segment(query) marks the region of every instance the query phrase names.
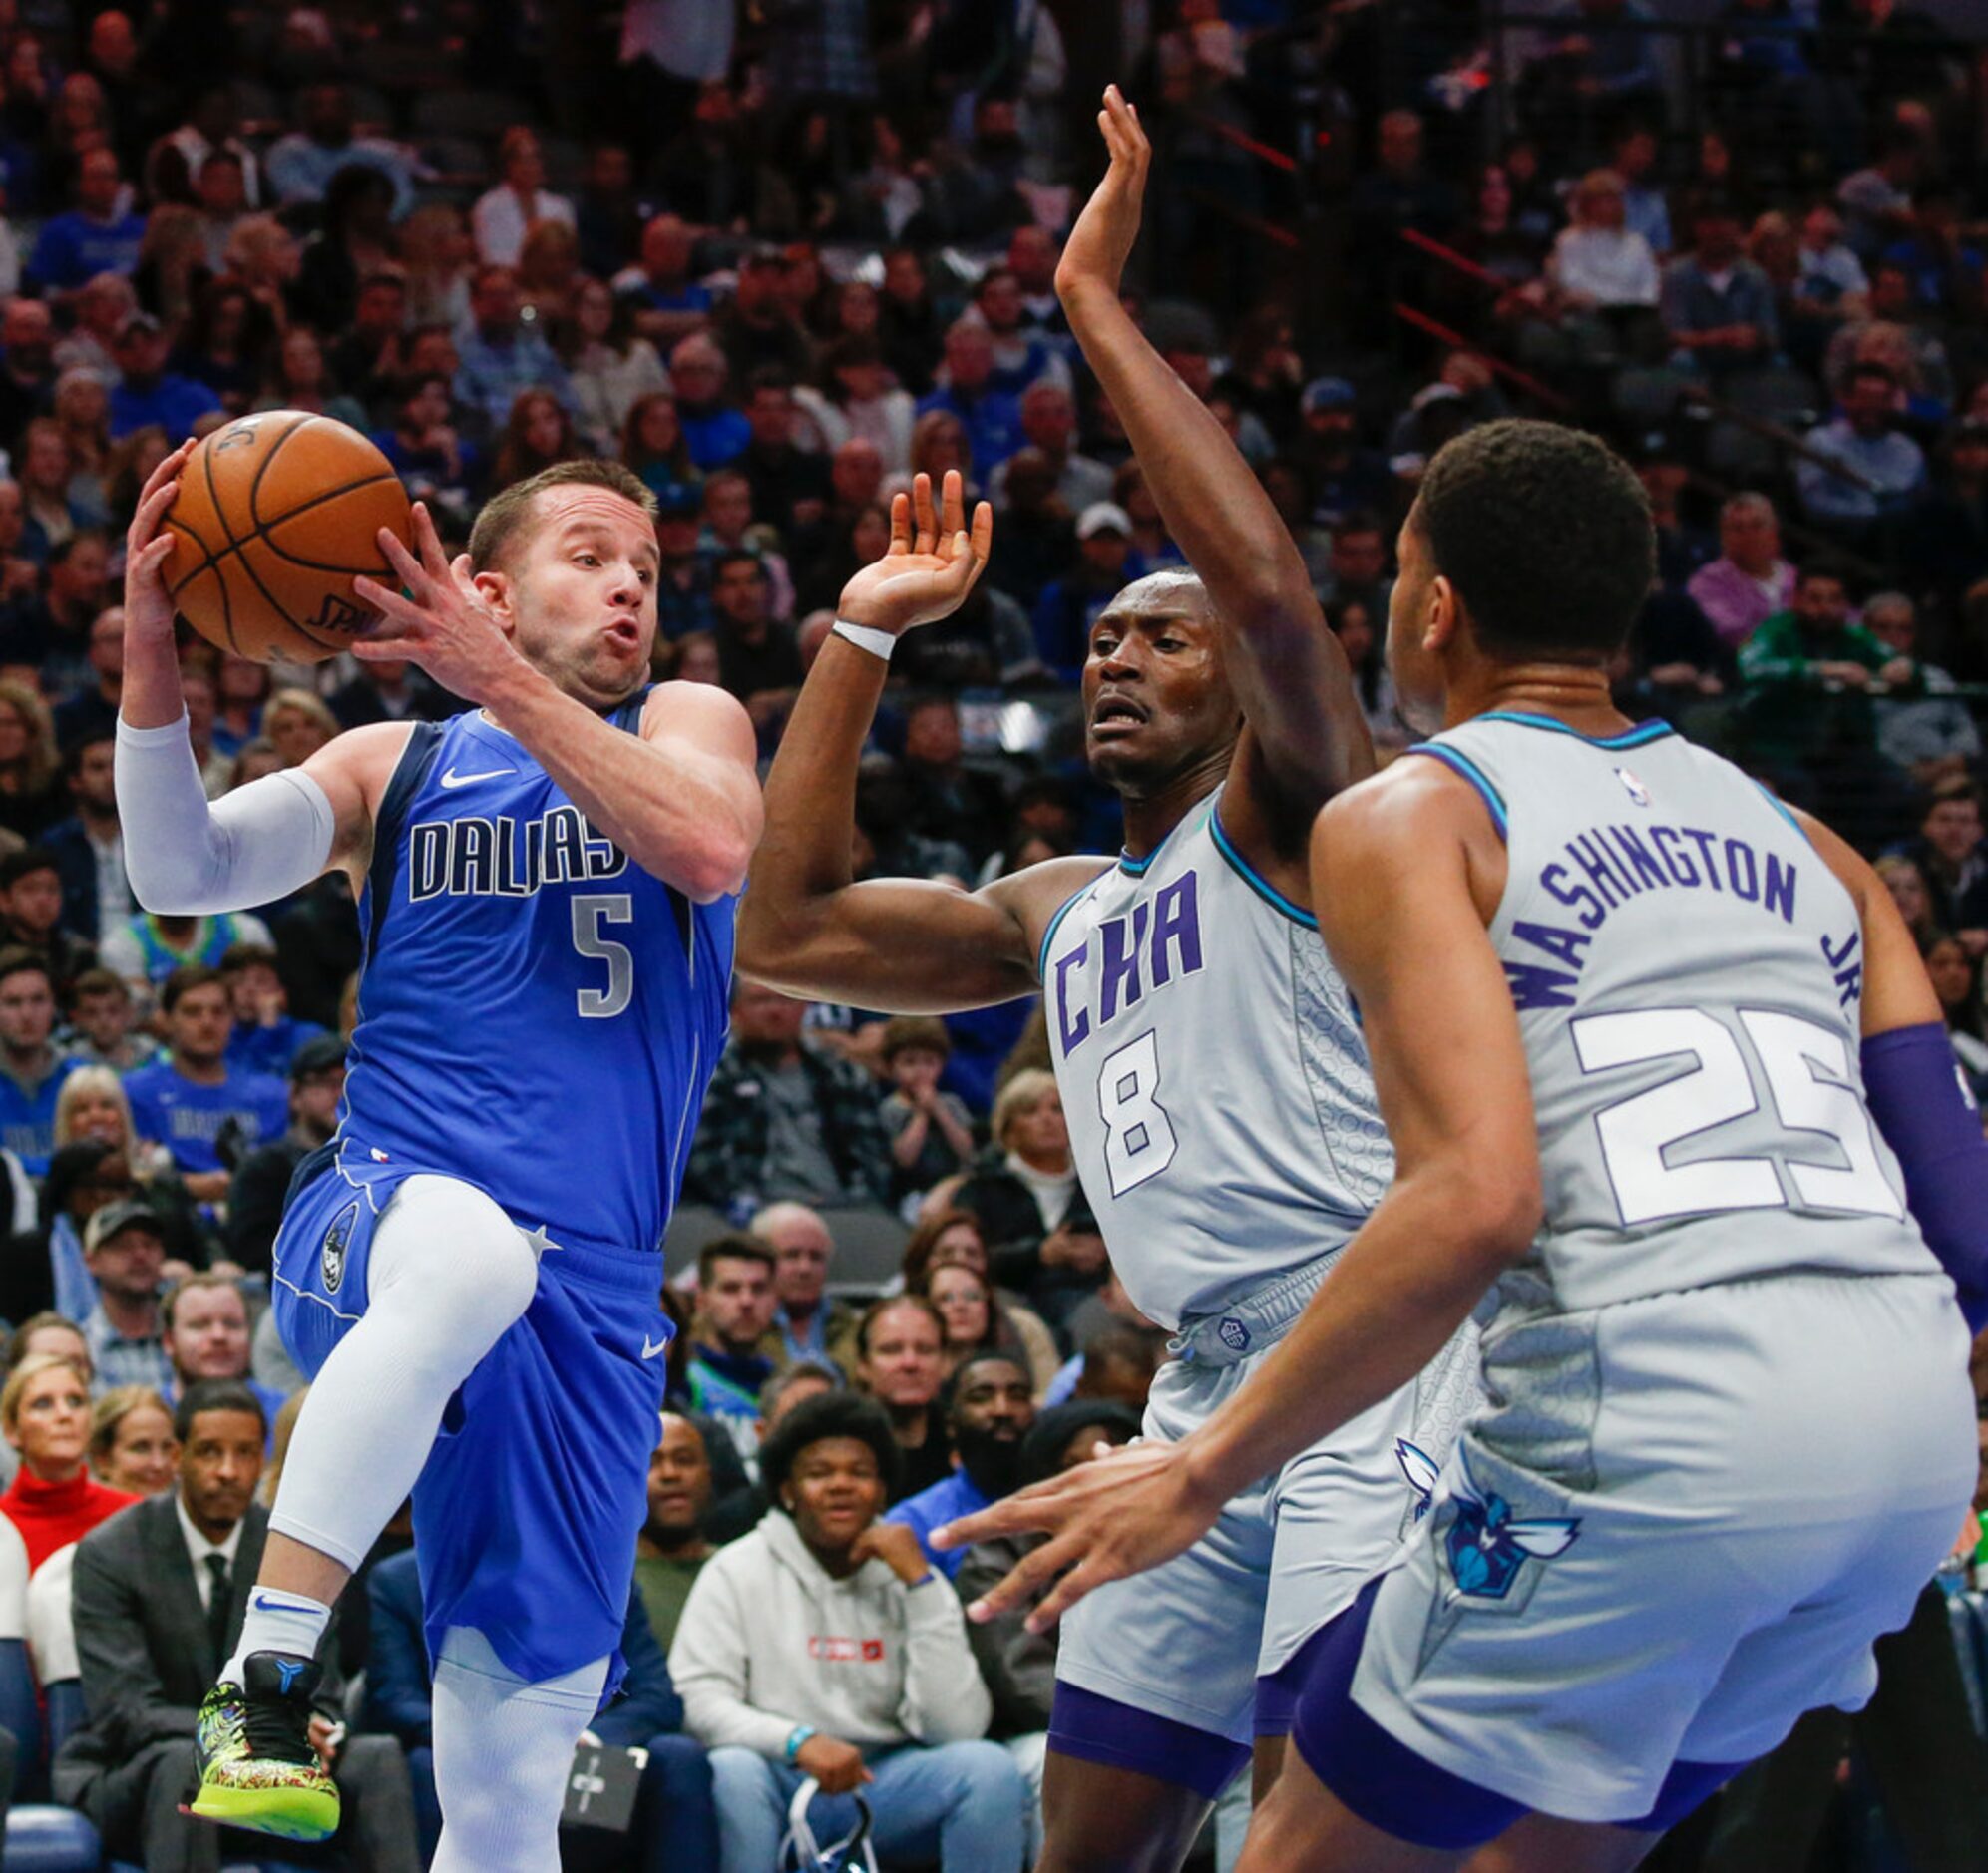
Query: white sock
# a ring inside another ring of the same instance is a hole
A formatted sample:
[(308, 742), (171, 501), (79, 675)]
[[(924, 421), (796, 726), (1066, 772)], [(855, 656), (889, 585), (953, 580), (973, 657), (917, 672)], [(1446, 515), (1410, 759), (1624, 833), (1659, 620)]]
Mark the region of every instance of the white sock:
[[(426, 1461), (449, 1399), (501, 1336), (526, 1311), (536, 1290), (538, 1262), (529, 1240), (488, 1195), (455, 1179), (422, 1173), (403, 1182), (375, 1229), (368, 1260), (366, 1312), (331, 1352), (310, 1388), (292, 1437), (269, 1527), (355, 1571), (395, 1510), (407, 1499)], [(275, 1598), (302, 1604), (302, 1597), (270, 1587)], [(252, 1601), (242, 1649), (256, 1620)]]
[(482, 1633), (451, 1626), (445, 1634), (433, 1682), (434, 1774), (445, 1826), (429, 1873), (546, 1873), (560, 1866), (559, 1824), (575, 1747), (597, 1708), (609, 1662), (603, 1658), (555, 1680), (531, 1684), (505, 1668)]
[(250, 1594), (235, 1651), (220, 1674), (221, 1681), (241, 1684), (245, 1660), (251, 1653), (271, 1651), (308, 1659), (314, 1657), (330, 1618), (331, 1608), (300, 1594), (259, 1586)]

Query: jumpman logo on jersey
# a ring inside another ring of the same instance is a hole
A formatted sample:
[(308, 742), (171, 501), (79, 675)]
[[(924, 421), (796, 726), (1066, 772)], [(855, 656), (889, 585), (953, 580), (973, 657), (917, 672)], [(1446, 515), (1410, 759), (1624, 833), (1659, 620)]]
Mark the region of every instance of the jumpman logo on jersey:
[(516, 768), (484, 771), (470, 774), (459, 774), (453, 765), (440, 776), (440, 784), (446, 791), (476, 783), (516, 773)]

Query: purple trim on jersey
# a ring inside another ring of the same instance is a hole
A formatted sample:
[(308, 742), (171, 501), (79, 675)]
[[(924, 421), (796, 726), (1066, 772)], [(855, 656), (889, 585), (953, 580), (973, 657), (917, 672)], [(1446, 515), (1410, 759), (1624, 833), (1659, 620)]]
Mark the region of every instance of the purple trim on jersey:
[(1187, 1787), (1209, 1801), (1215, 1801), (1250, 1760), (1249, 1746), (1059, 1681), (1056, 1685), (1048, 1734), (1049, 1748), (1067, 1756), (1140, 1773), (1161, 1781)]
[(1673, 1764), (1651, 1809), (1642, 1817), (1613, 1824), (1637, 1831), (1663, 1833), (1686, 1818), (1748, 1764), (1679, 1761)]
[(1354, 1815), (1397, 1840), (1421, 1847), (1457, 1851), (1481, 1845), (1497, 1837), (1529, 1811), (1525, 1805), (1483, 1788), (1423, 1759), (1381, 1727), (1352, 1701), (1351, 1690), (1374, 1598), (1386, 1575), (1369, 1582), (1352, 1604), (1309, 1641), (1301, 1652), (1308, 1665), (1291, 1740), (1313, 1773)]
[(1979, 1333), (1988, 1320), (1988, 1213), (1981, 1199), (1988, 1190), (1988, 1140), (1984, 1140), (1981, 1115), (1961, 1077), (1944, 1024), (1929, 1022), (1879, 1033), (1861, 1043), (1861, 1070), (1870, 1113), (1902, 1166), (1909, 1210), (1934, 1255), (1954, 1282), (1970, 1333)]

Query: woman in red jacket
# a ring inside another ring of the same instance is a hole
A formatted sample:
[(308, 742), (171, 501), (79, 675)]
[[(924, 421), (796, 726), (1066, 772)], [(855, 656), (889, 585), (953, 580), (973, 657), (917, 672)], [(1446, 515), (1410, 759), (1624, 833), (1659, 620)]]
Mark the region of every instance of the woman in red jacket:
[(87, 1385), (74, 1364), (55, 1354), (36, 1354), (22, 1361), (0, 1392), (0, 1434), (21, 1456), (21, 1470), (0, 1500), (0, 1510), (16, 1525), (26, 1546), (31, 1574), (50, 1556), (141, 1497), (95, 1482), (87, 1468), (92, 1409)]

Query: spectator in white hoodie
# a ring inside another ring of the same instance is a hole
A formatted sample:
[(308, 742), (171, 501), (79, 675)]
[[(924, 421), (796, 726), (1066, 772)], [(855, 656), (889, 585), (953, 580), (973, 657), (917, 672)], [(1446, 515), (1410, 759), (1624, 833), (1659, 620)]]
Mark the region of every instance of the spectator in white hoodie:
[(685, 1703), (685, 1728), (709, 1749), (725, 1873), (761, 1873), (776, 1862), (790, 1800), (805, 1776), (821, 1784), (813, 1822), (822, 1839), (853, 1824), (853, 1804), (838, 1799), (861, 1787), (874, 1813), (879, 1854), (940, 1861), (950, 1873), (1018, 1873), (1030, 1800), (1020, 1773), (1003, 1747), (984, 1740), (992, 1704), (968, 1642), (963, 1612), (947, 1581), (930, 1567), (911, 1529), (879, 1523), (898, 1455), (889, 1420), (873, 1399), (836, 1391), (807, 1401), (785, 1416), (760, 1450), (761, 1480), (775, 1507), (754, 1530), (709, 1559), (692, 1588), (671, 1647), (670, 1670)]

